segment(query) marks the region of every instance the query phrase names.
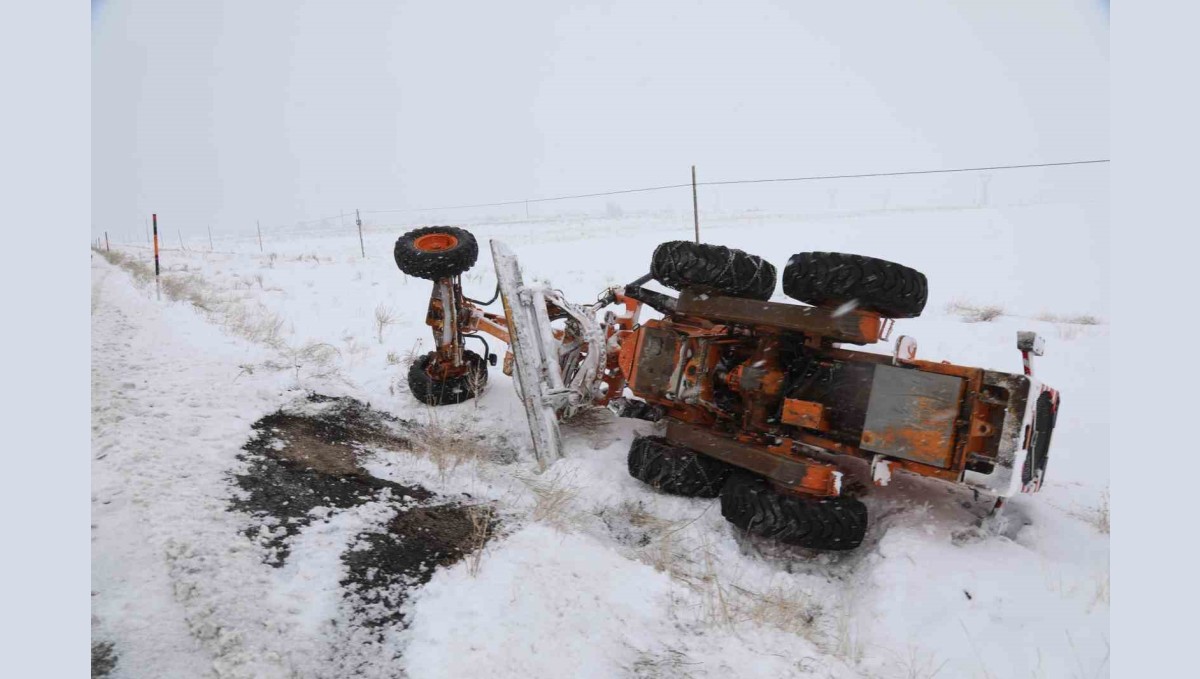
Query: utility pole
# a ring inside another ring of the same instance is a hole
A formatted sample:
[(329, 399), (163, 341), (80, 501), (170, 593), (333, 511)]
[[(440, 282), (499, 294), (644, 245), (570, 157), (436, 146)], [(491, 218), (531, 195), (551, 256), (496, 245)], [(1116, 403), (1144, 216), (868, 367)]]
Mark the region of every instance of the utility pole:
[(256, 224), (258, 235), (258, 239), (260, 247), (260, 253), (263, 253), (263, 248), (261, 230), (261, 226), (260, 222), (256, 219)]
[(696, 168), (693, 164), (691, 168), (692, 178), (693, 202), (695, 237), (695, 241), (698, 245), (700, 242), (699, 228), (698, 211), (697, 185), (696, 180)]
[(362, 228), (362, 224), (361, 217), (359, 209), (356, 209), (356, 221), (358, 229), (360, 240), (360, 249), (362, 253), (362, 257), (365, 258), (365, 246), (363, 240)]

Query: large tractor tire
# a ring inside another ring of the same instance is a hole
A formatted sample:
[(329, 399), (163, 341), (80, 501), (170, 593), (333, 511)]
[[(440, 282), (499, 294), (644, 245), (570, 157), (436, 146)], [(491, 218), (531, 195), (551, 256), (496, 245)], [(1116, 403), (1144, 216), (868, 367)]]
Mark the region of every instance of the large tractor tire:
[(788, 544), (823, 550), (849, 550), (858, 547), (865, 536), (868, 517), (866, 507), (857, 499), (845, 497), (828, 498), (787, 494), (776, 490), (764, 478), (739, 469), (729, 478), (721, 492), (722, 516), (742, 530)]
[(437, 377), (438, 370), (435, 365), (437, 356), (436, 352), (431, 352), (415, 360), (409, 368), (407, 379), (411, 394), (420, 402), (434, 406), (454, 404), (463, 402), (479, 395), (487, 384), (487, 365), (482, 357), (472, 351), (463, 351), (463, 358), (469, 368), (459, 376)]
[(928, 294), (928, 284), (925, 274), (894, 262), (859, 255), (827, 252), (803, 252), (791, 256), (783, 272), (782, 285), (785, 294), (795, 300), (816, 306), (835, 306), (856, 300), (858, 308), (876, 312), (891, 318), (910, 318), (919, 316), (925, 307)]
[(393, 252), (398, 268), (407, 275), (432, 280), (455, 276), (469, 270), (478, 258), (478, 245), (474, 235), (462, 229), (448, 226), (433, 226), (415, 229), (398, 238)]
[(654, 251), (651, 264), (651, 274), (659, 283), (678, 291), (689, 289), (711, 294), (767, 301), (774, 293), (776, 282), (776, 268), (761, 258), (738, 250), (710, 244), (700, 244), (688, 241), (671, 241), (660, 244)]
[(723, 462), (671, 443), (662, 437), (654, 436), (638, 436), (631, 446), (628, 458), (629, 473), (635, 478), (665, 493), (689, 497), (716, 498), (734, 468)]

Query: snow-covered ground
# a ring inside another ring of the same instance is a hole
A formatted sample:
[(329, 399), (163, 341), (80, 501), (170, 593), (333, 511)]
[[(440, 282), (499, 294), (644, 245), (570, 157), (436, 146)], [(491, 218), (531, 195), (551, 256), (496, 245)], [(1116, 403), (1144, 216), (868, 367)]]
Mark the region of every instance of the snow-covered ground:
[[(703, 239), (764, 256), (781, 268), (793, 251), (831, 250), (879, 256), (923, 270), (930, 277), (931, 299), (923, 318), (898, 322), (896, 333), (917, 337), (920, 356), (1019, 372), (1016, 330), (1035, 330), (1047, 337), (1047, 352), (1034, 368), (1064, 396), (1043, 492), (1014, 499), (1012, 509), (1030, 522), (1011, 537), (974, 535), (968, 528), (987, 508), (986, 499), (934, 482), (901, 475), (866, 497), (873, 525), (864, 546), (849, 554), (808, 555), (737, 535), (713, 501), (662, 496), (627, 476), (624, 457), (635, 433), (654, 430), (652, 423), (605, 419), (565, 430), (568, 457), (536, 476), (523, 418), (509, 379), (493, 368), (485, 395), (462, 405), (431, 409), (411, 400), (403, 376), (406, 359), (432, 347), (424, 316), (431, 286), (397, 271), (390, 252), (401, 226), (368, 228), (363, 259), (353, 229), (268, 234), (263, 253), (254, 238), (163, 251), (164, 271), (175, 287), (163, 294), (98, 255), (93, 257), (93, 642), (111, 643), (118, 660), (112, 677), (339, 676), (352, 667), (365, 676), (576, 676), (1092, 677), (1108, 675), (1108, 326), (1049, 319), (1107, 314), (1107, 246), (1101, 206), (1054, 204), (996, 209), (916, 210), (817, 218), (755, 214), (705, 218)], [(227, 509), (252, 422), (311, 391), (359, 399), (395, 416), (519, 453), (515, 463), (474, 455), (455, 466), (403, 451), (379, 451), (367, 467), (377, 477), (495, 503), (503, 526), (480, 557), (440, 570), (404, 603), (408, 625), (365, 636), (342, 604), (342, 554), (362, 527), (386, 521), (389, 510), (374, 503), (325, 513), (294, 537), (294, 557), (283, 569), (264, 564), (261, 547), (244, 536), (245, 517)], [(487, 299), (494, 285), (486, 241), (499, 237), (515, 249), (528, 278), (550, 281), (570, 299), (590, 302), (602, 288), (642, 276), (657, 242), (690, 238), (690, 219), (630, 216), (618, 219), (548, 219), (470, 226), (482, 245), (480, 261), (463, 279), (468, 296)], [(1001, 306), (1006, 316), (971, 324), (945, 309), (953, 302)], [(113, 247), (144, 266), (150, 251), (141, 243)], [(172, 291), (207, 308), (168, 299)]]

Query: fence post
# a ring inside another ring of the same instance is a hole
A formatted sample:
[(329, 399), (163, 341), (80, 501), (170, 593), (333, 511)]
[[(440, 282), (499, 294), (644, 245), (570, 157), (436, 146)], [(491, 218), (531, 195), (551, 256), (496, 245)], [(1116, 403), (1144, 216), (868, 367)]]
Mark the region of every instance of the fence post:
[(698, 203), (696, 177), (696, 168), (693, 164), (691, 168), (692, 178), (693, 202), (695, 237), (695, 241), (698, 245), (700, 242), (698, 212)]
[(260, 247), (260, 253), (264, 252), (263, 251), (263, 247), (261, 231), (261, 225), (259, 220), (256, 220), (256, 224), (258, 236), (258, 239)]
[(157, 216), (155, 212), (152, 216), (153, 222), (153, 248), (155, 263), (155, 270), (156, 280), (160, 273), (159, 252), (159, 242), (157, 220)]
[(362, 223), (359, 209), (356, 209), (356, 221), (358, 229), (360, 240), (360, 249), (362, 252), (362, 257), (365, 258), (365, 246), (363, 241), (362, 228)]
[(105, 248), (106, 252), (110, 251), (109, 240), (108, 235), (106, 230), (104, 233), (105, 244)]
[(210, 253), (214, 251), (213, 245), (211, 228), (211, 224), (208, 224), (207, 227), (210, 244)]

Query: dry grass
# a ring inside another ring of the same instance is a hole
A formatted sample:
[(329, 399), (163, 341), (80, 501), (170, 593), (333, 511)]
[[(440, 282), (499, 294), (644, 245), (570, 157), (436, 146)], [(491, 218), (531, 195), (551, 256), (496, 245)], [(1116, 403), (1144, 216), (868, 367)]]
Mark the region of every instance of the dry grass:
[(1100, 505), (1092, 511), (1090, 521), (1101, 533), (1106, 535), (1110, 534), (1110, 501), (1109, 492), (1107, 489), (1102, 492)]
[(340, 369), (338, 365), (341, 353), (335, 346), (322, 342), (310, 341), (298, 347), (283, 345), (278, 347), (283, 361), (266, 361), (263, 366), (273, 370), (291, 370), (298, 384), (302, 382), (302, 377), (313, 379), (330, 379), (340, 377)]
[(615, 415), (605, 407), (593, 406), (586, 406), (581, 408), (568, 418), (562, 420), (561, 424), (576, 430), (586, 432), (602, 432), (615, 421)]
[(582, 515), (575, 509), (575, 497), (578, 492), (573, 472), (561, 470), (551, 471), (539, 476), (516, 476), (529, 490), (533, 499), (533, 505), (529, 513), (531, 520), (543, 522), (560, 529), (566, 529), (581, 523)]
[(428, 421), (414, 431), (412, 441), (414, 453), (425, 456), (435, 464), (442, 480), (465, 463), (475, 463), (489, 457), (490, 449), (481, 439), (465, 436), (463, 432), (469, 432), (470, 428), (465, 426), (460, 422), (441, 422), (431, 406), (428, 410)]
[(906, 679), (934, 679), (941, 671), (949, 660), (937, 663), (937, 655), (931, 651), (923, 651), (915, 645), (910, 645), (906, 653), (898, 658), (897, 665), (898, 674), (894, 675)]
[[(697, 595), (698, 603), (693, 612), (704, 624), (732, 629), (747, 625), (767, 626), (807, 638), (820, 636), (819, 626), (824, 617), (824, 608), (810, 593), (790, 583), (772, 586), (764, 590), (757, 590), (737, 582), (723, 581), (717, 571), (714, 554), (708, 543), (684, 544), (678, 522), (670, 522), (651, 516), (643, 517), (641, 511), (630, 506), (631, 522), (639, 520), (662, 529), (662, 534), (637, 552), (640, 560), (685, 585)], [(861, 646), (857, 650), (861, 658)]]
[(678, 649), (667, 647), (657, 651), (639, 651), (635, 660), (629, 670), (629, 675), (637, 679), (687, 679), (694, 676), (687, 668), (703, 664), (690, 658), (686, 654)]
[(1003, 307), (996, 305), (975, 305), (959, 300), (955, 300), (946, 305), (946, 313), (960, 316), (966, 322), (990, 322), (1006, 314)]
[[(182, 272), (164, 272), (158, 279), (161, 291), (171, 300), (186, 302), (202, 312), (211, 320), (236, 335), (277, 349), (283, 346), (281, 334), (285, 321), (276, 314), (259, 305), (248, 306), (242, 301), (228, 294), (221, 294), (197, 274)], [(101, 253), (109, 262), (126, 270), (140, 283), (149, 284), (155, 281), (152, 263), (146, 262), (117, 251)]]
[(1058, 323), (1060, 324), (1056, 324), (1056, 334), (1059, 339), (1066, 340), (1074, 340), (1080, 333), (1081, 328), (1077, 325)]
[(1061, 315), (1048, 312), (1044, 312), (1034, 317), (1038, 320), (1046, 322), (1071, 324), (1076, 325), (1099, 325), (1103, 323), (1101, 319), (1093, 315), (1089, 314)]
[(384, 340), (384, 334), (387, 327), (396, 323), (398, 318), (394, 310), (381, 303), (375, 309), (374, 315), (377, 332), (377, 336), (379, 344), (383, 344)]
[(489, 505), (478, 505), (470, 508), (467, 513), (471, 523), (470, 543), (471, 551), (468, 557), (468, 572), (471, 577), (476, 577), (480, 571), (485, 545), (492, 532), (493, 523), (493, 508)]

